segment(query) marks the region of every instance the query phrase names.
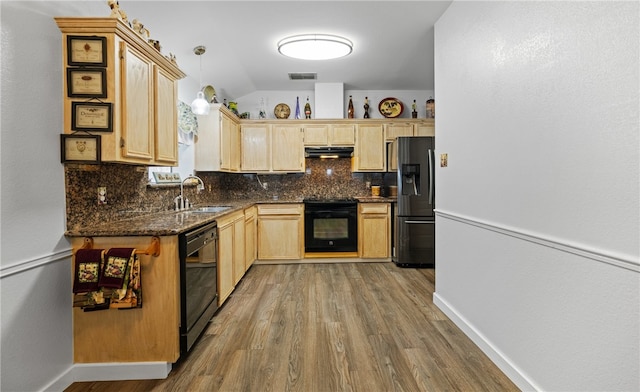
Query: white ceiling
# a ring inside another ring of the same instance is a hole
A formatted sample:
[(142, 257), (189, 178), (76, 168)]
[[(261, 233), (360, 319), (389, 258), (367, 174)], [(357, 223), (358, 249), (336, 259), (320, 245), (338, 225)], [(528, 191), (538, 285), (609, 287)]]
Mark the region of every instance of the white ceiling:
[[(199, 84), (200, 58), (193, 53), (194, 46), (203, 45), (208, 49), (202, 57), (202, 85), (213, 85), (219, 95), (231, 98), (241, 97), (257, 90), (313, 90), (314, 83), (343, 82), (346, 89), (367, 90), (430, 90), (434, 88), (433, 67), (433, 26), (452, 1), (178, 1), (136, 1), (120, 0), (120, 6), (127, 14), (130, 21), (136, 18), (151, 32), (151, 38), (159, 40), (164, 54), (172, 53), (176, 55), (179, 67), (194, 81), (194, 87)], [(312, 62), (287, 58), (278, 53), (276, 43), (284, 37), (303, 33), (324, 33), (344, 36), (354, 42), (353, 54), (341, 59)], [(289, 81), (289, 72), (317, 72), (317, 81)]]

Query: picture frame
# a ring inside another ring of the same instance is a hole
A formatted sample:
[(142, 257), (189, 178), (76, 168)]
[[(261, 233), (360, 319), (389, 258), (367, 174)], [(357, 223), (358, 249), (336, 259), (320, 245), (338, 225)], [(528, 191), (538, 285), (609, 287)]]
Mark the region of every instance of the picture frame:
[(75, 131), (113, 132), (112, 115), (112, 103), (92, 102), (71, 102), (71, 129)]
[(68, 97), (99, 98), (107, 98), (106, 68), (67, 68), (67, 93)]
[(61, 134), (61, 163), (74, 163), (97, 164), (101, 162), (101, 135), (77, 134)]
[(83, 36), (67, 35), (67, 64), (71, 66), (82, 66), (107, 67), (107, 44), (106, 37), (102, 36)]

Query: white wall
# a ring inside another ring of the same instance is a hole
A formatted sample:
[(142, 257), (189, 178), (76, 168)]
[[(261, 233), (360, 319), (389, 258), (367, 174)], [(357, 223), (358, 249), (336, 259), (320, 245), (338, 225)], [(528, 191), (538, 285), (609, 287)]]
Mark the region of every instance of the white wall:
[[(404, 105), (404, 110), (400, 118), (411, 118), (411, 106), (414, 99), (416, 100), (418, 114), (418, 118), (426, 118), (426, 100), (434, 96), (433, 90), (356, 90), (344, 89), (344, 111), (343, 118), (347, 118), (347, 103), (351, 94), (353, 99), (356, 118), (363, 118), (364, 112), (364, 99), (368, 96), (370, 108), (369, 112), (370, 118), (383, 118), (378, 109), (378, 105), (381, 100), (388, 97), (398, 98)], [(315, 119), (315, 92), (311, 90), (289, 91), (273, 91), (257, 91), (237, 99), (239, 112), (249, 111), (252, 119), (257, 119), (261, 100), (264, 99), (268, 119), (275, 119), (273, 108), (279, 103), (286, 103), (291, 109), (290, 119), (294, 118), (297, 96), (300, 100), (301, 119), (304, 118), (304, 106), (308, 96), (312, 111), (312, 119)]]
[(435, 72), (437, 153), (448, 153), (449, 166), (437, 170), (437, 234), (436, 301), (523, 389), (599, 391), (636, 391), (640, 388), (639, 363), (640, 354), (639, 169), (639, 2), (454, 2), (435, 25)]
[[(62, 131), (62, 83), (61, 34), (53, 19), (54, 15), (79, 15), (78, 3), (60, 2), (4, 2), (0, 3), (2, 35), (1, 52), (1, 209), (0, 273), (1, 279), (1, 332), (2, 338), (0, 386), (1, 391), (32, 391), (50, 388), (60, 390), (67, 385), (72, 361), (71, 293), (70, 273), (70, 246), (63, 234), (65, 230), (65, 198), (63, 166), (60, 162), (59, 135)], [(103, 14), (108, 10), (103, 2), (82, 2), (82, 12)]]

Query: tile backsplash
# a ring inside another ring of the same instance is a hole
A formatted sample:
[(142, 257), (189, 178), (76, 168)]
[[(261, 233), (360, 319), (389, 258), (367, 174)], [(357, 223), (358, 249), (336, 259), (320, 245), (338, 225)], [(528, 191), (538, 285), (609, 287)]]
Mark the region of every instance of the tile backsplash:
[[(306, 159), (306, 172), (289, 174), (252, 174), (201, 172), (196, 173), (205, 182), (205, 190), (198, 193), (195, 186), (184, 186), (184, 195), (193, 205), (208, 204), (239, 199), (270, 200), (276, 197), (281, 200), (295, 200), (307, 197), (355, 197), (368, 196), (371, 190), (366, 187), (366, 181), (373, 185), (394, 185), (396, 181), (394, 173), (352, 173), (350, 159)], [(76, 229), (105, 222), (157, 212), (172, 210), (174, 206), (174, 198), (180, 194), (180, 187), (176, 185), (151, 186), (148, 180), (148, 168), (118, 164), (103, 164), (101, 165), (66, 165), (65, 172), (67, 229)], [(106, 187), (106, 204), (98, 202), (98, 187)], [(268, 185), (264, 190), (260, 183)]]

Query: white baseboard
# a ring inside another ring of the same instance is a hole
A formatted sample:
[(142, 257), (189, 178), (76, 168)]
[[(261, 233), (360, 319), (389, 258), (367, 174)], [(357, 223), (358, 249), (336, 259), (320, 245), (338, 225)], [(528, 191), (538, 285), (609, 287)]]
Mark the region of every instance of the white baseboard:
[(42, 390), (47, 392), (62, 391), (75, 382), (100, 381), (135, 380), (156, 379), (166, 379), (172, 367), (172, 363), (158, 362), (139, 362), (123, 363), (119, 362), (117, 363), (97, 363), (75, 364), (64, 373), (45, 388)]
[(492, 360), (500, 370), (502, 370), (511, 381), (523, 391), (540, 391), (541, 389), (527, 377), (498, 349), (480, 333), (444, 299), (436, 292), (433, 296), (433, 302), (442, 311)]

